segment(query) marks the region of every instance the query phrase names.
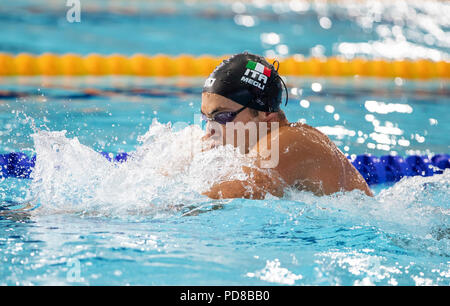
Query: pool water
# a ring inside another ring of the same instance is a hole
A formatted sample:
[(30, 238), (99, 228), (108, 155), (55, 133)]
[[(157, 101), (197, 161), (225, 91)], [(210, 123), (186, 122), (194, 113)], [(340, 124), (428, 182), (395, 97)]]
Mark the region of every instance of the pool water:
[[(21, 151), (37, 155), (37, 163), (31, 180), (3, 178), (0, 183), (1, 209), (0, 231), (1, 284), (58, 284), (257, 285), (278, 284), (301, 285), (344, 285), (369, 284), (400, 285), (449, 285), (449, 204), (450, 171), (431, 177), (406, 178), (396, 184), (372, 186), (377, 196), (370, 198), (357, 191), (320, 198), (306, 192), (288, 191), (284, 199), (249, 200), (241, 199), (213, 201), (200, 194), (213, 182), (229, 175), (239, 178), (241, 166), (248, 162), (242, 155), (227, 147), (202, 153), (196, 152), (195, 146), (203, 132), (196, 122), (199, 111), (202, 79), (103, 78), (71, 80), (69, 86), (59, 78), (45, 80), (45, 87), (41, 78), (3, 79), (2, 88), (12, 98), (4, 98), (0, 106), (2, 132), (0, 137), (2, 152)], [(447, 85), (439, 82), (406, 82), (400, 87), (392, 81), (366, 80), (288, 78), (288, 86), (293, 94), (286, 111), (289, 121), (303, 120), (327, 133), (346, 154), (357, 154), (366, 152), (378, 155), (394, 152), (399, 155), (448, 152), (448, 123), (445, 119)], [(125, 163), (110, 163), (98, 152), (132, 152), (132, 158)]]
[[(0, 178), (0, 285), (421, 285), (450, 285), (450, 170), (435, 176), (406, 178), (394, 184), (372, 185), (376, 197), (370, 198), (358, 191), (321, 197), (295, 190), (287, 190), (284, 198), (211, 200), (200, 194), (213, 183), (226, 177), (243, 178), (241, 167), (248, 164), (248, 159), (229, 147), (203, 152), (198, 151), (199, 138), (203, 133), (199, 118), (202, 78), (86, 77), (0, 77), (0, 154), (20, 151), (37, 157), (32, 179)], [(246, 50), (268, 56), (364, 56), (368, 58), (449, 60), (448, 3), (439, 1), (382, 2), (376, 1), (324, 5), (301, 1), (269, 4), (256, 1), (252, 4), (173, 2), (90, 1), (82, 4), (81, 24), (71, 24), (66, 21), (64, 2), (18, 0), (0, 5), (0, 52), (133, 54), (138, 53), (177, 55), (181, 53), (223, 55)], [(421, 80), (361, 78), (286, 78), (290, 99), (285, 111), (289, 120), (305, 122), (324, 131), (347, 156), (366, 153), (377, 155), (430, 155), (449, 152), (450, 126), (448, 119), (450, 88), (447, 80)], [(98, 152), (129, 152), (132, 156), (124, 163), (110, 163)]]
[(108, 54), (116, 53), (131, 55), (136, 53), (153, 54), (160, 53), (174, 55), (185, 53), (194, 55), (207, 54), (219, 56), (241, 52), (245, 49), (268, 57), (294, 55), (321, 57), (339, 55), (349, 58), (360, 56), (371, 58), (450, 60), (449, 22), (450, 6), (446, 1), (433, 0), (423, 1), (340, 1), (332, 2), (295, 0), (274, 2), (261, 0), (250, 3), (227, 1), (140, 1), (132, 2), (120, 0), (109, 1), (95, 0), (81, 2), (80, 23), (67, 22), (66, 15), (70, 8), (65, 1), (37, 0), (18, 0), (13, 2), (3, 3), (0, 8), (0, 27), (4, 30), (0, 34), (0, 51), (14, 53), (26, 52), (38, 54), (46, 52), (87, 54), (91, 53)]

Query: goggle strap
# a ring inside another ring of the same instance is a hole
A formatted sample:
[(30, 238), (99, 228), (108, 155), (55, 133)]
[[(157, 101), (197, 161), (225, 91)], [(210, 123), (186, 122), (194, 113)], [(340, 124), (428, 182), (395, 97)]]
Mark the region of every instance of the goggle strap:
[(287, 106), (288, 100), (288, 90), (286, 85), (282, 77), (278, 75), (278, 76), (280, 79), (285, 89), (286, 97), (285, 106)]

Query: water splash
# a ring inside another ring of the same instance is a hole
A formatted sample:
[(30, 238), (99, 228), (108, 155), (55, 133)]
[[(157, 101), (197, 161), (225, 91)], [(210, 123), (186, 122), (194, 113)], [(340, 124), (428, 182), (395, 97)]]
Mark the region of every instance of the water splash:
[[(170, 124), (161, 124), (155, 119), (146, 134), (139, 138), (140, 144), (125, 163), (113, 163), (108, 161), (96, 151), (80, 143), (77, 138), (66, 138), (66, 131), (37, 131), (33, 136), (36, 154), (36, 166), (32, 174), (31, 196), (40, 206), (34, 213), (40, 214), (69, 213), (117, 218), (146, 218), (165, 217), (181, 211), (183, 215), (196, 215), (188, 212), (192, 209), (202, 211), (214, 202), (201, 194), (216, 182), (226, 179), (246, 179), (241, 166), (251, 166), (251, 161), (232, 147), (224, 146), (202, 152), (200, 137), (204, 134), (199, 126), (192, 125), (176, 131)], [(276, 210), (285, 210), (291, 219), (305, 217), (314, 220), (326, 220), (330, 222), (377, 228), (390, 238), (397, 245), (411, 249), (427, 248), (431, 252), (445, 255), (449, 253), (449, 228), (450, 215), (449, 202), (450, 170), (446, 170), (441, 176), (405, 178), (394, 186), (382, 189), (373, 199), (358, 191), (339, 193), (330, 196), (318, 197), (310, 193), (296, 190), (287, 190), (284, 199), (270, 197), (260, 203), (278, 203)]]
[(77, 138), (70, 139), (66, 137), (66, 131), (39, 131), (32, 135), (36, 153), (36, 165), (31, 175), (33, 179), (31, 187), (33, 196), (43, 207), (38, 211), (47, 213), (64, 212), (115, 217), (137, 215), (151, 215), (178, 210), (184, 207), (208, 200), (201, 193), (214, 183), (225, 178), (245, 179), (245, 175), (242, 171), (242, 165), (249, 165), (250, 161), (233, 148), (226, 146), (202, 152), (200, 139), (203, 133), (199, 126), (192, 125), (179, 131), (174, 131), (170, 124), (162, 124), (154, 120), (147, 133), (139, 138), (140, 144), (125, 163), (111, 163), (97, 152), (79, 142)]
[[(195, 125), (176, 130), (170, 125), (154, 121), (147, 132), (139, 139), (140, 143), (126, 163), (112, 163), (91, 148), (80, 143), (77, 138), (68, 138), (65, 131), (37, 131), (33, 135), (34, 149), (37, 156), (36, 167), (32, 174), (33, 180), (25, 180), (30, 187), (29, 197), (38, 207), (29, 213), (35, 225), (45, 220), (29, 240), (60, 241), (58, 245), (48, 248), (43, 256), (50, 258), (47, 263), (62, 262), (72, 254), (73, 246), (63, 248), (69, 227), (75, 234), (72, 243), (80, 243), (80, 228), (87, 232), (97, 231), (99, 222), (109, 237), (122, 237), (115, 239), (104, 239), (102, 235), (93, 234), (94, 240), (108, 241), (112, 249), (125, 246), (129, 249), (136, 249), (136, 225), (145, 231), (146, 235), (139, 246), (148, 252), (163, 248), (165, 252), (188, 252), (180, 264), (184, 266), (193, 255), (200, 263), (208, 262), (210, 254), (242, 254), (228, 262), (228, 267), (251, 282), (267, 282), (271, 284), (411, 284), (448, 284), (450, 247), (449, 230), (449, 204), (450, 169), (437, 176), (406, 178), (390, 187), (384, 186), (375, 197), (369, 197), (358, 191), (319, 197), (307, 192), (287, 190), (284, 198), (269, 197), (260, 201), (239, 199), (223, 201), (213, 201), (200, 194), (214, 182), (225, 178), (246, 179), (240, 168), (244, 165), (251, 165), (249, 160), (231, 147), (220, 147), (202, 153), (199, 143), (204, 131)], [(260, 256), (262, 260), (242, 268), (238, 264), (247, 261), (246, 252)], [(55, 218), (64, 238), (56, 239), (46, 220), (54, 227)], [(78, 218), (77, 215), (119, 219), (100, 222), (91, 218)], [(160, 226), (160, 222), (127, 222), (156, 219), (170, 227)], [(126, 235), (116, 233), (128, 225), (130, 230)], [(97, 249), (97, 241), (91, 244), (92, 251)], [(207, 247), (197, 244), (197, 240), (203, 241)], [(198, 256), (190, 248), (200, 249)], [(149, 256), (143, 255), (142, 260), (147, 262)], [(59, 220), (58, 213), (63, 215), (63, 221)], [(154, 236), (162, 229), (164, 234)], [(55, 254), (61, 254), (57, 259), (53, 259)], [(298, 259), (290, 260), (292, 254)], [(92, 227), (85, 229), (86, 224)]]
[(407, 177), (390, 187), (383, 189), (373, 198), (365, 196), (362, 192), (356, 191), (335, 194), (330, 196), (318, 197), (308, 193), (290, 190), (287, 199), (306, 204), (300, 208), (292, 209), (291, 214), (297, 217), (301, 216), (319, 221), (327, 220), (331, 224), (336, 225), (343, 224), (373, 228), (383, 234), (396, 245), (407, 249), (421, 251), (425, 250), (431, 253), (446, 256), (450, 256), (450, 231), (449, 227), (450, 221), (450, 170), (447, 169), (443, 174), (430, 177)]
[(254, 272), (248, 272), (245, 276), (252, 278), (256, 278), (272, 283), (278, 283), (284, 285), (294, 285), (297, 280), (301, 280), (303, 277), (301, 274), (297, 275), (285, 268), (282, 268), (279, 260), (276, 259), (272, 261), (268, 260), (265, 267), (262, 270)]

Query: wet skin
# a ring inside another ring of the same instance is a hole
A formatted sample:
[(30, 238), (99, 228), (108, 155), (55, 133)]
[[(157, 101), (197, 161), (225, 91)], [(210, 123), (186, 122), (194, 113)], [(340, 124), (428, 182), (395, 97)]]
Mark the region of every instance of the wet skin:
[[(365, 180), (338, 148), (327, 136), (309, 125), (298, 123), (291, 123), (277, 113), (259, 112), (256, 116), (249, 109), (245, 109), (236, 116), (233, 123), (240, 122), (244, 124), (264, 122), (268, 123), (267, 133), (258, 133), (256, 144), (251, 144), (247, 133), (244, 142), (237, 143), (235, 138), (233, 145), (240, 148), (242, 152), (255, 157), (255, 168), (243, 167), (243, 171), (249, 176), (246, 181), (236, 180), (226, 181), (215, 184), (204, 194), (213, 199), (224, 198), (241, 198), (262, 199), (269, 193), (278, 197), (283, 197), (285, 187), (293, 187), (312, 192), (317, 195), (327, 195), (342, 191), (350, 191), (356, 189), (362, 190), (368, 195), (373, 195)], [(217, 113), (225, 111), (237, 111), (243, 106), (222, 96), (211, 93), (203, 93), (201, 110), (203, 114), (211, 118)], [(226, 143), (228, 133), (238, 132), (214, 122), (208, 121), (205, 135), (202, 139), (212, 147)], [(278, 162), (274, 166), (267, 168), (262, 167), (265, 161), (269, 160), (271, 155), (271, 144), (278, 143)], [(276, 122), (279, 127), (274, 129), (270, 128), (270, 122)]]

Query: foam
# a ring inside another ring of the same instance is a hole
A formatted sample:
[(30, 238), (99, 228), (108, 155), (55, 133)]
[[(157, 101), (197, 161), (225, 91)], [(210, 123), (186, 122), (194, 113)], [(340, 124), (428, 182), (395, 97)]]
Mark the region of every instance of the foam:
[(204, 134), (199, 126), (192, 125), (178, 131), (174, 130), (170, 124), (161, 124), (155, 119), (146, 134), (138, 138), (140, 144), (125, 163), (111, 163), (97, 152), (79, 142), (76, 137), (71, 139), (66, 137), (66, 131), (37, 131), (32, 136), (36, 153), (36, 165), (31, 175), (33, 179), (31, 186), (33, 196), (41, 205), (40, 213), (70, 212), (94, 215), (115, 216), (127, 215), (152, 214), (167, 211), (176, 211), (183, 207), (200, 202), (207, 198), (200, 194), (214, 183), (228, 177), (232, 179), (245, 179), (245, 175), (242, 171), (242, 166), (251, 164), (249, 160), (232, 147), (225, 146), (202, 152), (200, 138)]

